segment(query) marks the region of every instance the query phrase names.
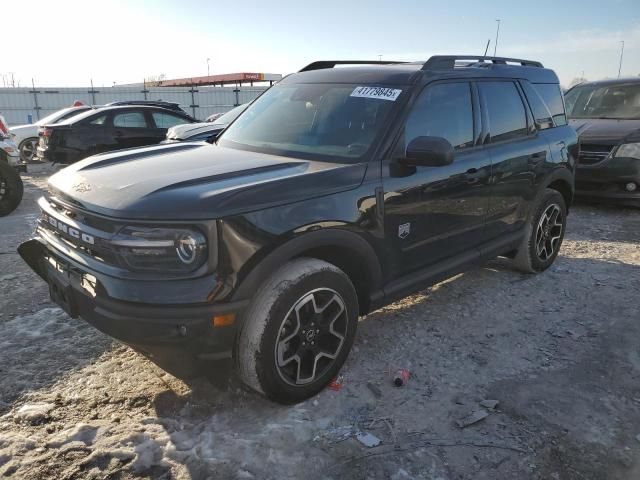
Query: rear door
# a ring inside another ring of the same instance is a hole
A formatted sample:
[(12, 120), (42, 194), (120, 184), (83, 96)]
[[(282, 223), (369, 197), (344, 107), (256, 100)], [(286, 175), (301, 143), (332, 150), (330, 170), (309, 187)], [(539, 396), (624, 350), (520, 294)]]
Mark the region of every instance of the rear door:
[(122, 110), (114, 111), (112, 118), (112, 125), (111, 130), (113, 138), (117, 144), (117, 148), (121, 149), (142, 146), (157, 143), (154, 128), (150, 123), (143, 109), (128, 109)]
[(489, 201), (491, 164), (489, 156), (478, 143), (480, 124), (480, 111), (476, 92), (471, 83), (466, 81), (451, 81), (429, 84), (420, 94), (410, 111), (394, 158), (403, 156), (406, 146), (415, 138), (421, 136), (433, 136), (445, 138), (454, 146), (454, 161), (450, 165), (435, 167), (420, 166), (414, 167), (400, 167), (393, 159), (383, 164), (385, 235), (393, 249), (393, 275), (406, 274), (462, 253), (476, 254), (475, 248), (483, 242), (484, 227)]
[(549, 159), (549, 147), (546, 139), (538, 134), (519, 85), (515, 81), (503, 80), (477, 81), (483, 113), (483, 121), (485, 133), (483, 143), (492, 160), (492, 183), (486, 228), (486, 240), (493, 240), (522, 228), (527, 217), (529, 208), (535, 197), (538, 185), (544, 176), (545, 166)]

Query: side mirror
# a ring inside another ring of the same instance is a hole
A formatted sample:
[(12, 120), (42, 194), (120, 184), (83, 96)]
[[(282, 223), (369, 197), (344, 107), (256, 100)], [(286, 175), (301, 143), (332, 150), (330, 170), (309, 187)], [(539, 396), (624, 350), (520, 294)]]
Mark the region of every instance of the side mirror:
[(454, 158), (454, 150), (449, 141), (441, 137), (421, 136), (413, 139), (407, 147), (405, 157), (402, 163), (412, 166), (430, 166), (435, 167), (448, 165), (452, 163)]

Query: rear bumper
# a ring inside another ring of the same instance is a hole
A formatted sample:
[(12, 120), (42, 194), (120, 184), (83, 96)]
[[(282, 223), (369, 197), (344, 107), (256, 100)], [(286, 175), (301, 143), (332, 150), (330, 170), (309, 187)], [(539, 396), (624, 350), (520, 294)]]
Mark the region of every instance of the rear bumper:
[[(579, 166), (576, 171), (576, 197), (588, 200), (609, 200), (618, 203), (636, 206), (640, 206), (640, 160), (632, 158), (609, 158), (595, 165)], [(634, 182), (639, 187), (633, 192), (625, 191), (625, 185), (630, 182)]]
[(213, 316), (234, 313), (237, 319), (246, 306), (247, 301), (211, 305), (207, 304), (161, 305), (141, 302), (127, 302), (109, 297), (104, 286), (105, 282), (119, 282), (115, 278), (88, 271), (82, 266), (49, 250), (43, 240), (37, 237), (20, 245), (18, 251), (26, 263), (49, 284), (53, 299), (72, 317), (80, 317), (99, 330), (139, 351), (166, 370), (179, 376), (187, 375), (198, 360), (231, 358), (235, 338), (237, 322), (228, 326), (214, 327), (212, 321)]

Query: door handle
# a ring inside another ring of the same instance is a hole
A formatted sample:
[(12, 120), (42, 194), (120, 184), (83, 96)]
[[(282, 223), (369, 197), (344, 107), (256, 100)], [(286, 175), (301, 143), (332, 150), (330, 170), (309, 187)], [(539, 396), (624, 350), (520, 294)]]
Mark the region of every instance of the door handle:
[(114, 133), (114, 137), (119, 138), (123, 137), (123, 133), (120, 131), (115, 131)]
[(476, 168), (471, 168), (466, 171), (466, 174), (472, 175), (478, 173), (478, 169)]

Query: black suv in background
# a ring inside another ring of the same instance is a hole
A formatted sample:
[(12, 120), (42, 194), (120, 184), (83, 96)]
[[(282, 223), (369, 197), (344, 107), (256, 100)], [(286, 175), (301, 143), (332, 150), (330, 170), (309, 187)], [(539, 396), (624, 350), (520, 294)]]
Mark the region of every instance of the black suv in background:
[(39, 128), (39, 140), (37, 150), (38, 160), (69, 164), (95, 154), (115, 150), (156, 144), (164, 140), (168, 129), (176, 125), (195, 122), (196, 120), (182, 112), (151, 105), (128, 105), (122, 106), (108, 106), (96, 108), (74, 116), (67, 120), (51, 125), (45, 125)]
[(578, 132), (580, 140), (580, 150), (576, 175), (576, 195), (587, 200), (608, 200), (627, 205), (640, 207), (640, 78), (631, 78), (582, 83), (567, 91), (565, 98), (570, 123)]
[[(332, 379), (348, 356), (359, 316), (498, 255), (512, 257), (517, 268), (530, 273), (543, 271), (555, 260), (564, 237), (567, 211), (573, 196), (577, 136), (567, 124), (557, 76), (537, 62), (501, 58), (437, 56), (424, 63), (316, 61), (268, 89), (213, 143), (177, 143), (99, 155), (66, 168), (49, 179), (50, 196), (38, 200), (42, 211), (34, 238), (19, 246), (20, 255), (49, 285), (52, 298), (73, 317), (80, 316), (99, 329), (133, 347), (169, 371), (183, 375), (187, 366), (204, 360), (233, 358), (244, 383), (278, 402), (296, 402), (315, 394)], [(332, 68), (338, 64), (363, 64)]]

